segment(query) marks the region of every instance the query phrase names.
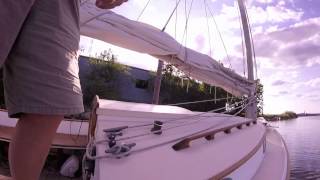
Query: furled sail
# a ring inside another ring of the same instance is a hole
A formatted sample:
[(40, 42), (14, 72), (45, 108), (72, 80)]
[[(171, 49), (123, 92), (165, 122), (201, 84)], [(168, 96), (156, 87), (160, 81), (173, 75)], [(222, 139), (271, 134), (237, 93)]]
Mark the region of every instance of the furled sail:
[(88, 0), (81, 3), (80, 14), (80, 26), (81, 34), (87, 36), (104, 41), (117, 46), (153, 56), (174, 65), (179, 69), (189, 76), (200, 81), (216, 86), (218, 86), (233, 94), (238, 96), (243, 95), (249, 95), (254, 83), (249, 81), (225, 67), (210, 57), (183, 46), (168, 34), (150, 25), (128, 19), (109, 10), (102, 10), (95, 7), (93, 1)]

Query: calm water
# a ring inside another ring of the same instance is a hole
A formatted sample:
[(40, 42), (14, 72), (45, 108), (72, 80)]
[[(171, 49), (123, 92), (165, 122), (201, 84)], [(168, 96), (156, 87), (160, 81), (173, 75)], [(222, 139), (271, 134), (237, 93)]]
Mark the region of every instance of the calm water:
[(320, 180), (320, 116), (316, 117), (305, 117), (299, 118), (295, 120), (285, 121), (277, 123), (274, 123), (275, 126), (279, 126), (278, 130), (286, 141), (290, 155), (291, 165), (291, 180), (310, 180), (308, 179), (316, 180)]

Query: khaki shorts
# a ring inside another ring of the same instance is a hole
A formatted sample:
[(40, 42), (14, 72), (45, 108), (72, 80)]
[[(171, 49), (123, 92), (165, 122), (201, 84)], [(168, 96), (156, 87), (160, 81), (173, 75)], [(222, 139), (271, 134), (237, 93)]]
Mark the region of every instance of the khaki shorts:
[(0, 0), (0, 62), (4, 70), (4, 80), (6, 103), (9, 112), (9, 116), (16, 117), (23, 113), (30, 113), (56, 115), (74, 114), (83, 112), (83, 106), (81, 88), (79, 78), (78, 56), (77, 56), (79, 40), (79, 4), (78, 0)]

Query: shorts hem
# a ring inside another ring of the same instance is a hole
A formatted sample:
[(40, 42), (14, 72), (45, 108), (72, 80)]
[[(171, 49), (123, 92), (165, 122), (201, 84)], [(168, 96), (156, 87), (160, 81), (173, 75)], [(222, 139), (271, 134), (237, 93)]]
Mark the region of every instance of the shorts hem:
[(84, 107), (82, 106), (78, 107), (70, 108), (64, 108), (46, 107), (24, 107), (8, 108), (8, 114), (10, 118), (19, 118), (21, 114), (25, 114), (26, 113), (31, 114), (50, 115), (65, 115), (78, 114), (84, 112)]

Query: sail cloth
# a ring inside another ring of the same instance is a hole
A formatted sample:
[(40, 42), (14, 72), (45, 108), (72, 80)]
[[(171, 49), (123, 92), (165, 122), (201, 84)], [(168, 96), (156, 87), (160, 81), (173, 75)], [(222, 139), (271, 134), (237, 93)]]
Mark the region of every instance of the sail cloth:
[(187, 75), (193, 78), (211, 85), (218, 86), (237, 96), (245, 95), (249, 95), (254, 83), (249, 81), (241, 76), (226, 68), (218, 62), (206, 55), (185, 47), (178, 42), (168, 34), (150, 25), (128, 19), (109, 10), (104, 10), (97, 8), (92, 0), (88, 0), (81, 3), (80, 12), (80, 30), (81, 34), (90, 37), (104, 41), (117, 46), (153, 56), (171, 64), (173, 64)]

